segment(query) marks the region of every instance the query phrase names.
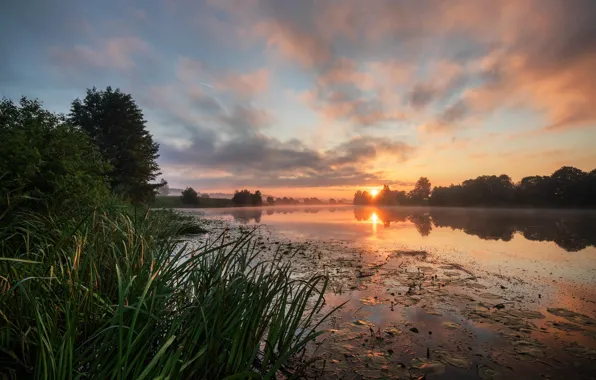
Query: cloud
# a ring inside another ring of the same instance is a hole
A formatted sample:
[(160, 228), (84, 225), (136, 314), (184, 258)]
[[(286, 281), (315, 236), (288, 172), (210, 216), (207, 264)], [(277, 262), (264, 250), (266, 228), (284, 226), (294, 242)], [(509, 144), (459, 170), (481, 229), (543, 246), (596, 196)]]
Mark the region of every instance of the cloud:
[(135, 67), (134, 56), (148, 54), (150, 50), (148, 44), (139, 38), (135, 37), (113, 37), (99, 40), (96, 46), (78, 45), (71, 48), (55, 47), (50, 47), (50, 56), (53, 61), (61, 67), (79, 68), (84, 67), (95, 67), (115, 69), (124, 71)]
[(325, 151), (314, 150), (298, 140), (292, 139), (285, 141), (265, 135), (263, 131), (275, 120), (265, 111), (252, 106), (235, 106), (228, 116), (222, 113), (217, 116), (215, 125), (202, 124), (182, 113), (180, 109), (165, 103), (161, 104), (163, 123), (169, 118), (174, 123), (184, 124), (189, 136), (186, 142), (162, 142), (160, 149), (160, 162), (167, 167), (171, 166), (191, 168), (199, 173), (203, 170), (215, 170), (227, 175), (216, 177), (202, 177), (201, 182), (204, 187), (216, 187), (225, 184), (229, 186), (253, 181), (259, 177), (259, 186), (330, 186), (356, 184), (373, 181), (387, 181), (383, 174), (373, 170), (371, 163), (379, 157), (389, 157), (397, 162), (405, 162), (414, 151), (414, 148), (400, 141), (363, 136), (354, 138)]
[[(314, 77), (315, 88), (310, 90), (310, 105), (324, 116), (366, 125), (384, 123), (405, 111), (383, 102), (379, 82), (373, 90), (364, 70), (357, 65), (347, 66), (342, 63), (347, 60), (363, 62), (378, 61), (376, 69), (397, 58), (414, 66), (427, 61), (441, 63), (443, 67), (430, 68), (420, 67), (419, 73), (431, 70), (424, 81), (411, 80), (401, 68), (385, 78), (410, 86), (405, 93), (405, 104), (421, 111), (432, 103), (443, 109), (430, 124), (442, 125), (442, 129), (456, 128), (461, 125), (447, 125), (453, 103), (460, 104), (456, 110), (461, 112), (462, 104), (466, 104), (468, 114), (477, 119), (497, 110), (522, 106), (544, 114), (550, 122), (544, 129), (553, 131), (586, 126), (596, 122), (596, 77), (590, 72), (596, 63), (596, 3), (590, 0), (508, 0), (496, 2), (481, 2), (470, 0), (439, 1), (377, 0), (366, 2), (347, 0), (340, 2), (301, 2), (262, 0), (253, 2), (241, 12), (235, 13), (237, 19), (253, 26), (254, 33), (264, 39), (271, 50), (288, 61), (296, 63)], [(360, 91), (336, 89), (339, 82), (349, 82)], [(484, 62), (484, 67), (473, 65)]]
[(268, 70), (264, 68), (248, 73), (228, 73), (223, 80), (219, 82), (218, 87), (224, 90), (228, 90), (243, 98), (250, 98), (268, 90), (269, 86), (270, 74)]

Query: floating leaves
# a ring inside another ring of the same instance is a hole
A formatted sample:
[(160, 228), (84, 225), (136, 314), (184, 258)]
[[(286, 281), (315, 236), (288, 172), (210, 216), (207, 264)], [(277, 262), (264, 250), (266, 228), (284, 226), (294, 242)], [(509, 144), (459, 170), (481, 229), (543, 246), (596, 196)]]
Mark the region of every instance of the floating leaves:
[(482, 365), (478, 366), (478, 372), (477, 370), (479, 377), (483, 380), (497, 380), (501, 379), (501, 377), (499, 373), (490, 367), (485, 365)]
[(547, 311), (552, 314), (566, 319), (572, 322), (584, 325), (596, 326), (596, 320), (585, 315), (577, 313), (567, 309), (561, 308), (548, 308)]
[(543, 345), (537, 342), (528, 341), (519, 339), (521, 340), (513, 341), (514, 350), (518, 355), (521, 358), (525, 360), (532, 359), (536, 359), (545, 357), (545, 353), (543, 349)]
[(469, 368), (471, 364), (471, 360), (463, 356), (452, 353), (447, 351), (441, 350), (434, 350), (434, 354), (438, 360), (450, 365), (461, 368)]
[(420, 370), (425, 374), (435, 374), (437, 375), (445, 373), (445, 364), (439, 361), (436, 361), (425, 358), (414, 358), (411, 362), (412, 367)]
[(460, 326), (457, 324), (453, 322), (445, 321), (447, 322), (443, 322), (442, 325), (445, 328), (451, 330), (455, 330), (459, 329)]

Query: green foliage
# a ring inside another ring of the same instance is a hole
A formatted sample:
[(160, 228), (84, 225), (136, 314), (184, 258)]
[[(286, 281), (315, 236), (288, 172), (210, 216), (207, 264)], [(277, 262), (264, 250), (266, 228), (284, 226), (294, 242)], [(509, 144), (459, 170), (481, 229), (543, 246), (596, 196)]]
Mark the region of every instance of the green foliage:
[(594, 171), (587, 173), (572, 167), (562, 167), (549, 176), (532, 176), (523, 178), (518, 184), (514, 184), (509, 176), (505, 175), (497, 176), (482, 176), (465, 181), (461, 184), (448, 187), (434, 187), (430, 201), (431, 205), (454, 206), (518, 206), (541, 207), (596, 207), (596, 193), (594, 185), (596, 178)]
[(112, 165), (113, 169), (110, 173), (110, 183), (113, 191), (124, 198), (135, 203), (151, 200), (161, 184), (153, 184), (157, 176), (161, 174), (157, 162), (159, 147), (147, 130), (142, 112), (133, 99), (131, 95), (123, 93), (119, 89), (113, 90), (108, 86), (103, 92), (94, 88), (87, 90), (86, 96), (82, 101), (77, 99), (72, 103), (70, 119), (73, 124), (79, 127), (90, 136), (91, 140), (97, 145), (104, 159)]
[(482, 176), (464, 181), (460, 184), (447, 187), (436, 187), (431, 190), (431, 182), (425, 177), (421, 177), (417, 182), (413, 190), (407, 194), (403, 191), (391, 191), (386, 184), (382, 190), (374, 199), (368, 192), (358, 190), (354, 196), (353, 205), (424, 205), (428, 204), (439, 206), (490, 206), (555, 207), (596, 207), (596, 169), (588, 173), (572, 167), (562, 167), (549, 176), (532, 176), (523, 178), (519, 183), (514, 184), (508, 175), (492, 176)]
[(259, 206), (263, 204), (262, 198), (262, 194), (258, 189), (253, 195), (249, 190), (245, 189), (240, 191), (236, 190), (234, 195), (232, 199), (232, 204), (240, 206)]
[(319, 334), (313, 316), (322, 309), (326, 278), (319, 276), (302, 280), (293, 280), (290, 264), (282, 264), (276, 256), (270, 262), (258, 259), (257, 243), (246, 236), (236, 241), (227, 241), (222, 237), (196, 248), (175, 237), (187, 232), (189, 222), (166, 213), (149, 212), (140, 215), (124, 210), (109, 210), (93, 213), (49, 229), (57, 222), (50, 217), (30, 213), (0, 230), (3, 243), (0, 261), (0, 306), (2, 322), (0, 326), (0, 377), (60, 379), (85, 378), (118, 379), (222, 379), (228, 377), (274, 379), (282, 371), (291, 371), (290, 358)]
[(420, 177), (416, 183), (414, 188), (408, 195), (410, 199), (413, 203), (420, 203), (427, 202), (430, 197), (431, 193), (431, 184), (427, 177)]
[(192, 187), (188, 187), (180, 194), (182, 194), (180, 198), (182, 203), (186, 205), (192, 205), (196, 206), (200, 204), (200, 200), (198, 196), (198, 194)]
[(0, 210), (7, 210), (11, 213), (28, 209), (42, 211), (59, 210), (64, 214), (83, 205), (91, 207), (107, 196), (109, 192), (105, 175), (110, 169), (86, 134), (66, 123), (63, 117), (44, 110), (39, 102), (22, 98), (18, 105), (5, 98), (0, 103), (0, 142)]

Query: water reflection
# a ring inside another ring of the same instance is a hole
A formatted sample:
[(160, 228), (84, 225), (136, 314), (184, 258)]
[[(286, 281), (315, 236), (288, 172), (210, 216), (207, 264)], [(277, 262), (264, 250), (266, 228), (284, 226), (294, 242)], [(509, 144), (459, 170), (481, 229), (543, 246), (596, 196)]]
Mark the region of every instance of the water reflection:
[[(567, 251), (574, 252), (592, 246), (596, 246), (596, 233), (594, 229), (596, 222), (596, 212), (546, 210), (502, 210), (435, 208), (408, 208), (392, 207), (384, 208), (362, 207), (325, 208), (307, 207), (296, 207), (292, 208), (249, 208), (229, 209), (221, 212), (232, 216), (234, 220), (243, 223), (261, 223), (264, 214), (270, 217), (276, 214), (292, 214), (292, 220), (302, 220), (307, 214), (328, 213), (353, 213), (353, 220), (372, 223), (374, 233), (378, 224), (388, 228), (394, 223), (412, 223), (421, 236), (429, 236), (435, 228), (449, 228), (462, 231), (466, 234), (476, 236), (484, 240), (494, 240), (509, 241), (519, 232), (526, 240), (553, 242)], [(314, 216), (307, 221), (325, 222), (324, 215)], [(342, 222), (349, 223), (349, 218), (345, 218)]]

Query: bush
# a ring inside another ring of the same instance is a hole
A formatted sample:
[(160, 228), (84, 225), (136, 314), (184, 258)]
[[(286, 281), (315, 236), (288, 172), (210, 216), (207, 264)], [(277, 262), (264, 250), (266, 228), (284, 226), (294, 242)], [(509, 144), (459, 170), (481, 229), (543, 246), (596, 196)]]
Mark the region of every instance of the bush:
[(200, 204), (200, 200), (197, 192), (191, 187), (188, 187), (182, 192), (181, 199), (182, 204), (191, 205), (198, 205)]
[(0, 104), (0, 180), (0, 209), (9, 210), (11, 214), (16, 211), (31, 210), (44, 211), (59, 210), (64, 214), (84, 206), (92, 207), (109, 194), (109, 189), (105, 175), (110, 168), (102, 159), (97, 149), (90, 141), (86, 134), (66, 123), (63, 117), (44, 110), (39, 102), (22, 98), (18, 105), (4, 98)]

